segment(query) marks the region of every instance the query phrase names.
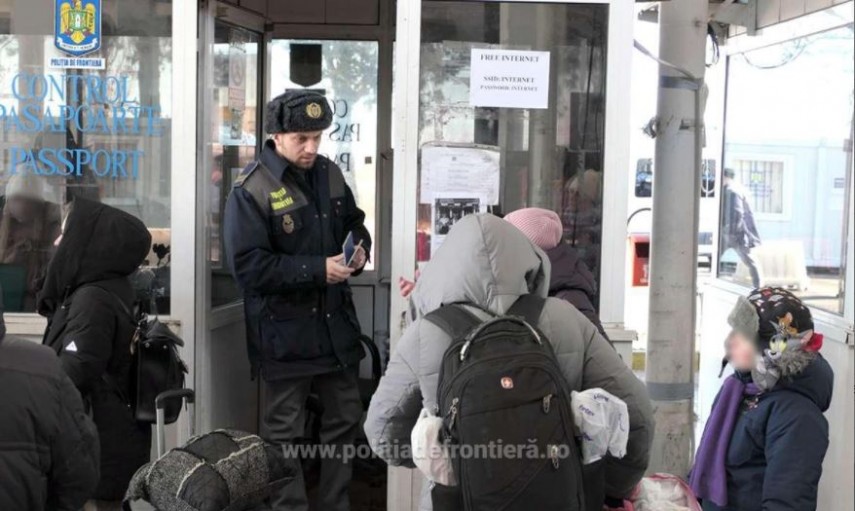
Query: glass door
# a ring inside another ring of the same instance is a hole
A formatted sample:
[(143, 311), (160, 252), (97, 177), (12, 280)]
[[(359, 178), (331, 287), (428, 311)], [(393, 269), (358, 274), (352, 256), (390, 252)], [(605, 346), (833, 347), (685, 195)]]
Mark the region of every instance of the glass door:
[(563, 221), (563, 243), (570, 244), (596, 275), (600, 270), (603, 205), (606, 76), (609, 6), (592, 4), (424, 1), (421, 8), (421, 38), (419, 84), (418, 166), (419, 180), (416, 260), (422, 265), (439, 246), (453, 223), (469, 213), (492, 212), (500, 215), (524, 207), (538, 207), (556, 211)]
[(232, 184), (243, 168), (256, 158), (261, 139), (260, 118), (263, 103), (261, 89), (264, 74), (264, 19), (223, 3), (211, 2), (201, 6), (199, 18), (201, 41), (198, 88), (198, 154), (196, 182), (198, 201), (196, 207), (197, 229), (196, 233), (197, 259), (204, 270), (199, 274), (198, 297), (196, 307), (196, 402), (197, 430), (206, 431), (226, 425), (250, 432), (258, 431), (258, 381), (252, 381), (245, 340), (246, 333), (240, 293), (225, 262), (222, 217)]
[[(628, 188), (629, 108), (634, 10), (633, 3), (620, 0), (587, 0), (568, 3), (557, 0), (478, 1), (398, 0), (393, 140), (395, 151), (392, 260), (392, 278), (412, 278), (418, 265), (426, 264), (456, 220), (476, 211), (502, 214), (524, 207), (540, 207), (557, 211), (563, 222), (563, 242), (578, 252), (599, 278), (599, 316), (613, 339), (630, 341), (632, 333), (623, 331), (623, 289), (626, 243), (626, 196)], [(416, 509), (423, 479), (406, 470), (391, 469), (389, 483), (390, 509)], [(390, 332), (393, 354), (404, 327), (408, 302), (394, 292), (391, 297)]]
[(211, 307), (226, 305), (239, 299), (239, 293), (231, 276), (225, 265), (222, 215), (228, 195), (234, 182), (244, 167), (256, 159), (260, 138), (260, 104), (261, 35), (217, 18), (214, 23), (214, 42), (212, 46), (212, 85), (207, 89), (209, 110), (208, 115), (207, 168), (200, 171), (208, 176), (206, 221), (208, 238), (207, 253), (211, 275)]

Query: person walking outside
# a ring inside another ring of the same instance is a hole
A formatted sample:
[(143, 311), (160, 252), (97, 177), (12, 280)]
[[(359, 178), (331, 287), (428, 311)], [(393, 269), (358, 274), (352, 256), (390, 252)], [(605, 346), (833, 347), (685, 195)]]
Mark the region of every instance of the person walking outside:
[(761, 278), (757, 262), (752, 254), (752, 250), (761, 244), (761, 239), (756, 225), (751, 207), (740, 184), (736, 181), (735, 172), (732, 168), (724, 168), (723, 173), (722, 254), (732, 248), (749, 271), (754, 288), (760, 288)]

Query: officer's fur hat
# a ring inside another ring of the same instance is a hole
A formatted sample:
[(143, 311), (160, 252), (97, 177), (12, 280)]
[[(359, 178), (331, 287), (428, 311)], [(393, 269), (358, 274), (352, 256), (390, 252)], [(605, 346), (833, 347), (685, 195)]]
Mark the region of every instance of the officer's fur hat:
[(316, 92), (304, 90), (286, 92), (270, 101), (266, 107), (265, 129), (268, 134), (322, 131), (326, 130), (332, 124), (332, 109), (324, 96)]

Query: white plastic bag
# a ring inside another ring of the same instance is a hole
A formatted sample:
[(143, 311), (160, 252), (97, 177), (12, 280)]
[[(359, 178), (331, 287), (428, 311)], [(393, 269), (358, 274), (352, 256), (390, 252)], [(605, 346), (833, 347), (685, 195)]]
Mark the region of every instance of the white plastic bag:
[(608, 453), (617, 458), (625, 457), (629, 430), (629, 418), (627, 406), (622, 400), (599, 388), (595, 388), (579, 392), (572, 392), (571, 398), (574, 420), (582, 436), (582, 453), (583, 463), (587, 465), (599, 461)]
[(634, 511), (702, 511), (701, 507), (693, 493), (686, 483), (678, 477), (668, 474), (655, 474), (649, 477), (644, 477), (636, 489), (633, 500)]
[(442, 428), (442, 418), (435, 416), (429, 409), (423, 409), (411, 433), (411, 443), (414, 463), (419, 470), (431, 481), (447, 486), (456, 486), (457, 484), (448, 450), (441, 440), (440, 435)]

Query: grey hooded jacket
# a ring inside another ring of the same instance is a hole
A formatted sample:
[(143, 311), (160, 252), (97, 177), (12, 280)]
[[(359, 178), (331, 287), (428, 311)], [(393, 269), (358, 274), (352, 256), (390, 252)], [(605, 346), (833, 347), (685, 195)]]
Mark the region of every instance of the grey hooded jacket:
[[(433, 409), (436, 403), (438, 374), (442, 356), (452, 341), (442, 330), (421, 318), (443, 305), (458, 302), (472, 303), (497, 315), (505, 314), (520, 296), (532, 293), (547, 297), (550, 267), (548, 257), (513, 226), (492, 215), (471, 215), (458, 222), (422, 274), (411, 300), (415, 319), (395, 346), (385, 375), (372, 399), (365, 426), (365, 430), (372, 448), (394, 466), (414, 467), (412, 459), (408, 457), (411, 431), (422, 408)], [(550, 298), (546, 303), (538, 326), (553, 345), (558, 361), (571, 389), (602, 388), (626, 401), (630, 416), (630, 431), (627, 455), (622, 459), (607, 459), (605, 470), (605, 494), (618, 497), (627, 495), (639, 481), (647, 467), (654, 428), (651, 405), (644, 385), (638, 380), (592, 323), (571, 305), (560, 299)], [(421, 510), (431, 510), (426, 483), (423, 487)], [(486, 318), (486, 314), (474, 307), (472, 311)]]

